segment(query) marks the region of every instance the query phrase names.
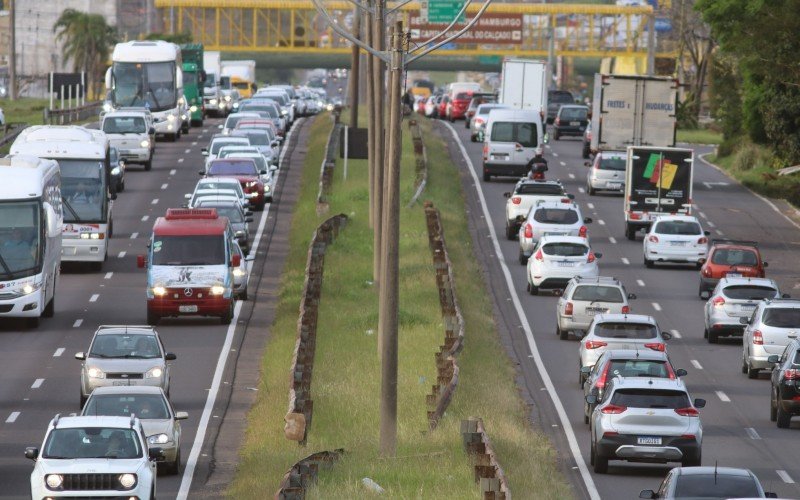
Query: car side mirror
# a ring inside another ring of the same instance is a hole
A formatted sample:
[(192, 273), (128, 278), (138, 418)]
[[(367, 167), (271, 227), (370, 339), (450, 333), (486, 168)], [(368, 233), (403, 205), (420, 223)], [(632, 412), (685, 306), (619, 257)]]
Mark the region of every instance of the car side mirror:
[(700, 298), (704, 300), (708, 300), (710, 297), (710, 292), (706, 291), (701, 291), (700, 294)]
[(186, 193), (184, 196), (185, 199), (190, 200), (192, 196), (192, 194), (190, 193)]
[(599, 259), (603, 257), (603, 253), (601, 252), (595, 252), (594, 254), (597, 259)]
[(705, 229), (704, 234), (705, 236), (709, 236), (711, 234), (710, 231), (706, 230)]
[(204, 156), (208, 156), (209, 152), (208, 152), (207, 148), (202, 148), (201, 150), (201, 154)]
[(273, 147), (278, 147), (280, 143), (278, 142), (280, 141), (274, 140), (276, 141), (272, 141), (270, 145)]
[(254, 218), (252, 217), (247, 217), (246, 216), (245, 221), (249, 223), (249, 222), (253, 222)]
[(781, 295), (781, 299), (782, 298), (786, 299), (791, 298), (791, 295), (786, 293), (785, 293)]
[(778, 494), (774, 492), (765, 492), (765, 498), (779, 498)]
[(592, 223), (593, 221), (593, 219), (589, 217), (585, 217), (583, 221), (586, 224)]
[(695, 407), (701, 409), (705, 407), (706, 405), (706, 400), (701, 398), (696, 398), (693, 403)]
[(36, 460), (38, 457), (39, 453), (39, 449), (35, 447), (27, 447), (25, 450), (25, 457), (32, 460)]
[(269, 169), (270, 172), (274, 172), (278, 170), (278, 166), (274, 165), (271, 165)]
[(184, 420), (188, 419), (189, 416), (187, 412), (183, 411), (180, 411), (175, 413), (175, 420)]
[(667, 341), (672, 339), (672, 334), (668, 332), (661, 332), (661, 335), (664, 340)]
[(582, 366), (580, 370), (581, 373), (587, 375), (591, 373), (592, 368), (588, 366)]
[(586, 167), (590, 167), (591, 166), (591, 162), (587, 161), (588, 162), (584, 162), (584, 166)]
[(85, 360), (86, 358), (86, 354), (83, 352), (79, 352), (74, 355), (75, 359), (80, 360)]
[(627, 297), (629, 300), (633, 300), (637, 299), (637, 297), (635, 293), (629, 293)]
[(155, 448), (150, 448), (148, 451), (148, 455), (150, 460), (156, 461), (165, 457), (165, 455), (163, 449), (159, 447), (153, 447)]
[(657, 498), (655, 492), (652, 490), (648, 489), (646, 490), (641, 490), (639, 494), (639, 498), (642, 499), (653, 499)]
[(773, 364), (777, 364), (779, 361), (779, 355), (770, 355), (768, 358), (768, 363)]
[(140, 268), (144, 268), (146, 265), (146, 259), (145, 255), (137, 255), (137, 267)]
[(232, 256), (231, 261), (231, 266), (234, 267), (239, 267), (241, 264), (241, 256), (237, 254)]
[(504, 192), (503, 195), (506, 198), (510, 198), (512, 194), (511, 192)]
[(165, 360), (168, 361), (172, 361), (177, 359), (176, 353), (168, 352), (165, 355)]
[(116, 200), (118, 196), (116, 190), (112, 190), (109, 197), (110, 200)]
[(148, 135), (155, 135), (156, 132), (154, 127), (150, 127), (148, 130)]
[(678, 377), (682, 377), (687, 375), (689, 373), (684, 369), (678, 369), (675, 371), (675, 375)]
[(749, 318), (745, 317), (741, 317), (739, 320), (739, 323), (743, 325), (749, 325), (750, 321)]
[(253, 212), (249, 210), (246, 210), (244, 213), (245, 216), (253, 216)]
[(599, 401), (598, 400), (597, 396), (593, 394), (590, 394), (585, 397), (585, 400), (588, 404), (593, 405), (597, 403)]
[(224, 129), (224, 125), (222, 124), (218, 125), (217, 127), (219, 130), (223, 130)]
[(763, 262), (763, 266), (764, 268), (768, 267), (768, 262)]

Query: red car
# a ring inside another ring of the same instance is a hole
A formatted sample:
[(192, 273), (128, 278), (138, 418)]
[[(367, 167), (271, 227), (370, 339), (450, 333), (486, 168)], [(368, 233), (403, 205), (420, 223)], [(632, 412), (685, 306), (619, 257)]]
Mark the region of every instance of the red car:
[(445, 94), (439, 100), (437, 104), (437, 112), (436, 116), (440, 118), (446, 118), (446, 111), (448, 107), (448, 103), (451, 101), (449, 95)]
[(720, 239), (713, 239), (711, 243), (707, 259), (700, 271), (700, 279), (699, 294), (701, 298), (707, 298), (721, 278), (727, 276), (758, 277), (765, 278), (765, 268), (769, 265), (762, 258), (756, 241), (747, 241)]
[(225, 158), (223, 159), (214, 159), (210, 163), (207, 171), (200, 171), (200, 174), (209, 177), (232, 177), (238, 179), (243, 190), (250, 200), (250, 205), (257, 210), (263, 210), (266, 202), (265, 189), (261, 176), (268, 172), (259, 172), (254, 160), (246, 158)]
[(449, 121), (453, 122), (458, 119), (464, 119), (473, 96), (473, 92), (463, 92), (457, 92), (446, 108), (446, 115)]

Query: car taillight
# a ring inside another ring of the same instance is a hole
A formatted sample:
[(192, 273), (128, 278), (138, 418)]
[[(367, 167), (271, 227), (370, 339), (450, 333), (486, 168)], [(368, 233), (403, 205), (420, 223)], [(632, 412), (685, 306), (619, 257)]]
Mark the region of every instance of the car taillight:
[(519, 205), (521, 202), (521, 197), (516, 196), (511, 198), (511, 202), (516, 205)]
[(642, 215), (638, 213), (632, 212), (630, 212), (630, 219), (633, 220), (640, 220), (642, 217)]
[(648, 237), (648, 240), (652, 243), (658, 243), (659, 241), (658, 237), (654, 235), (652, 235)]
[(784, 371), (784, 380), (800, 380), (800, 370), (798, 369), (788, 369)]
[(524, 235), (527, 238), (532, 238), (533, 236), (533, 228), (531, 224), (529, 223), (525, 224)]
[(630, 307), (627, 305), (626, 305), (622, 307), (621, 312), (623, 314), (629, 314), (630, 312)]
[(725, 302), (724, 298), (717, 296), (719, 297), (715, 297), (712, 301), (712, 304), (716, 307), (720, 307), (724, 306)]
[(620, 414), (626, 411), (628, 407), (610, 404), (601, 409), (600, 412), (604, 414)]
[(700, 244), (706, 244), (708, 243), (708, 239), (706, 237), (702, 237), (698, 239), (697, 243)]
[(488, 144), (485, 144), (483, 150), (483, 154), (484, 158), (486, 158), (488, 157), (489, 149)]
[(710, 268), (711, 267), (704, 267), (702, 271), (702, 274), (707, 277), (711, 277), (712, 276), (712, 272)]
[(601, 374), (598, 378), (596, 383), (596, 387), (599, 389), (604, 389), (606, 384), (608, 373), (611, 363), (607, 363)]
[(587, 258), (587, 263), (593, 263), (596, 259), (595, 255), (594, 253), (590, 251)]
[(475, 118), (475, 122), (476, 124), (480, 124), (484, 123), (484, 120), (481, 118)]
[(574, 306), (572, 302), (567, 302), (565, 306), (564, 313), (564, 314), (569, 316), (573, 315)]
[[(690, 417), (698, 417), (699, 415), (698, 410), (692, 407), (687, 407), (685, 408), (675, 409), (675, 411), (678, 415)], [(691, 439), (695, 437), (692, 435), (681, 436), (686, 437), (691, 436)]]
[(586, 135), (587, 138), (590, 142), (592, 136), (591, 132), (588, 132)]
[(572, 201), (571, 199), (567, 198), (563, 198), (559, 201), (562, 203), (571, 203)]
[(648, 343), (643, 346), (645, 347), (655, 351), (664, 352), (665, 350), (665, 344), (663, 343)]
[(588, 349), (596, 349), (598, 348), (607, 346), (607, 343), (602, 341), (588, 340), (585, 343), (585, 347)]
[(579, 236), (584, 238), (587, 236), (587, 232), (588, 230), (587, 226), (583, 225), (579, 230)]
[(759, 330), (755, 330), (753, 333), (753, 339), (752, 341), (754, 345), (763, 345), (764, 343), (762, 334)]
[(543, 254), (541, 249), (539, 250), (538, 250), (534, 257), (537, 261), (543, 262)]

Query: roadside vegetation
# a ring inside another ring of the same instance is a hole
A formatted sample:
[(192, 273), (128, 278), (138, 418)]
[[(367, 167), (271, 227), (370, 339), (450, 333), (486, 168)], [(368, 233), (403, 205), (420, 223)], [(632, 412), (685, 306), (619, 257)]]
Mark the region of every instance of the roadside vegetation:
[(13, 100), (10, 99), (2, 101), (1, 105), (5, 117), (6, 123), (19, 122), (24, 122), (33, 125), (43, 123), (43, 111), (49, 104), (49, 100), (36, 98), (18, 98)]
[(458, 175), (442, 140), (432, 132), (430, 121), (422, 120), (429, 161), (429, 182), (422, 199), (432, 200), (441, 212), (446, 240), (455, 269), (457, 293), (466, 323), (465, 349), (459, 356), (461, 379), (452, 404), (435, 432), (428, 432), (425, 398), (436, 378), (434, 355), (444, 336), (422, 204), (406, 208), (413, 193), (414, 161), (410, 135), (404, 122), (401, 203), (401, 239), (399, 416), (397, 458), (383, 459), (378, 454), (380, 368), (377, 350), (377, 291), (372, 282), (372, 238), (368, 223), (367, 161), (350, 161), (345, 182), (341, 160), (337, 161), (329, 214), (348, 213), (350, 222), (327, 252), (312, 389), (314, 413), (305, 449), (284, 438), (283, 417), (287, 408), (288, 382), (307, 247), (313, 229), (326, 217), (315, 214), (317, 179), (331, 122), (322, 114), (312, 127), (300, 194), (293, 218), (290, 239), (291, 248), (282, 282), (277, 314), (264, 355), (258, 400), (248, 415), (249, 424), (236, 477), (226, 494), (233, 498), (262, 498), (276, 489), (284, 473), (295, 461), (315, 451), (345, 448), (345, 458), (320, 474), (318, 485), (309, 491), (309, 498), (361, 498), (369, 495), (360, 482), (367, 476), (386, 489), (388, 498), (481, 498), (469, 460), (461, 444), (460, 419), (481, 415), (512, 487), (520, 496), (535, 490), (540, 498), (569, 498), (573, 495), (558, 468), (556, 455), (545, 435), (530, 425), (529, 412), (518, 395), (513, 367), (502, 347), (494, 324), (491, 301), (473, 252), (464, 212), (465, 206)]
[(723, 137), (721, 133), (710, 128), (694, 128), (692, 129), (678, 129), (676, 136), (677, 143), (702, 144), (712, 144), (716, 145), (722, 143)]

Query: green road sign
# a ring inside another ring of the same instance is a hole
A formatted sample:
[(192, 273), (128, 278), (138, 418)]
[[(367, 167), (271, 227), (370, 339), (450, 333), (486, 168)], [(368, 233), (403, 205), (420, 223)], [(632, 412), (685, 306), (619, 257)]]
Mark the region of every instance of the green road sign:
[[(465, 1), (461, 0), (428, 0), (422, 3), (422, 11), (427, 10), (427, 20), (430, 23), (451, 23), (456, 16), (463, 7)], [(458, 22), (465, 23), (465, 17), (463, 14), (459, 17)], [(425, 7), (427, 3), (427, 9)]]

